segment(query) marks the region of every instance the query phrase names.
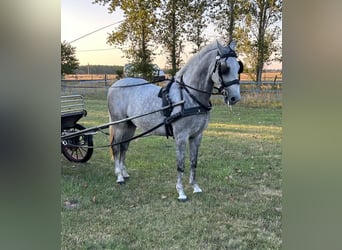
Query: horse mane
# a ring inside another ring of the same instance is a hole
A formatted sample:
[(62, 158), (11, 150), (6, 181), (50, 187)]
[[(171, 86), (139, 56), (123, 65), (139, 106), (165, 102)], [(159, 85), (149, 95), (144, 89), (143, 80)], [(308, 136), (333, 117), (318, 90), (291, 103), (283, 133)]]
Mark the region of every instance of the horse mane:
[(195, 65), (198, 64), (199, 60), (201, 60), (205, 54), (213, 50), (217, 49), (217, 41), (215, 40), (209, 44), (201, 49), (198, 53), (194, 54), (182, 68), (177, 72), (176, 76), (180, 76), (184, 74), (184, 73), (191, 65)]

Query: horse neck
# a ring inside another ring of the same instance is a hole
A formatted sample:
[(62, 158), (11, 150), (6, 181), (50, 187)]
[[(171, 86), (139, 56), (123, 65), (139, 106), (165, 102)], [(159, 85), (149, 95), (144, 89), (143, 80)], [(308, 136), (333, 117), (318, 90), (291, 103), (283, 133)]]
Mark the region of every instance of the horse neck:
[[(204, 104), (208, 104), (210, 99), (213, 88), (213, 84), (211, 78), (211, 74), (213, 71), (215, 60), (216, 52), (210, 52), (205, 55), (201, 57), (201, 62), (199, 63), (192, 62), (192, 65), (187, 65), (187, 67), (182, 73), (184, 83), (200, 91), (192, 90), (194, 89), (189, 89), (192, 95), (193, 95)], [(207, 92), (208, 94), (201, 92), (202, 91)]]

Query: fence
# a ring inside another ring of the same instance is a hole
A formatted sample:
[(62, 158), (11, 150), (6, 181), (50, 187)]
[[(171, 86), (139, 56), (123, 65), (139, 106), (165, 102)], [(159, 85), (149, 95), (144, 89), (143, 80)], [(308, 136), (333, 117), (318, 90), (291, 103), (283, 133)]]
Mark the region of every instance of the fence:
[[(241, 103), (248, 105), (274, 105), (278, 106), (281, 105), (282, 99), (282, 90), (283, 82), (276, 79), (272, 81), (263, 81), (259, 83), (244, 80), (240, 81)], [(62, 80), (61, 87), (61, 95), (69, 95), (80, 94), (84, 96), (96, 96), (102, 98), (106, 98), (108, 89), (116, 80), (111, 80), (105, 79), (103, 80)], [(219, 96), (213, 96), (212, 100), (214, 103), (218, 103), (222, 102), (222, 98)]]

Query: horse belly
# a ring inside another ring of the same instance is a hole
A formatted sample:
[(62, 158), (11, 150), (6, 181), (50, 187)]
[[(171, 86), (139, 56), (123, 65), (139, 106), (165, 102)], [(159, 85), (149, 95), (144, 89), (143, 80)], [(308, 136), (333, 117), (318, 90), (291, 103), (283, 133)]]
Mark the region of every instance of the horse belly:
[[(162, 108), (162, 103), (161, 98), (157, 97), (158, 92), (153, 91), (148, 95), (132, 95), (130, 98), (129, 104), (127, 108), (127, 116), (130, 117), (144, 115), (144, 116), (132, 120), (132, 122), (135, 126), (143, 131), (146, 131), (155, 127), (160, 124), (164, 121), (164, 116), (162, 111), (159, 110)], [(163, 125), (151, 132), (150, 134), (159, 135), (165, 135), (165, 129)]]
[[(152, 111), (156, 111), (161, 109), (161, 102), (160, 105), (156, 105), (156, 103), (147, 104), (146, 102), (143, 102), (137, 105), (131, 105), (129, 109), (128, 108), (128, 113), (129, 117), (140, 115), (149, 114), (133, 120), (132, 119), (132, 123), (138, 128), (144, 131), (151, 129), (159, 124), (163, 123), (164, 117), (162, 111), (154, 112)], [(164, 126), (161, 126), (150, 133), (153, 134), (160, 135), (164, 135), (165, 131)]]

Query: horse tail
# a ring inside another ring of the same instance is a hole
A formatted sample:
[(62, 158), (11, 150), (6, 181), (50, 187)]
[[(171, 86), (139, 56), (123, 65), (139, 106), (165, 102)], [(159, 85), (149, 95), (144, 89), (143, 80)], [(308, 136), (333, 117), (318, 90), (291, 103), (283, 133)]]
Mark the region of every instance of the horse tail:
[(114, 158), (114, 153), (112, 144), (114, 143), (114, 134), (115, 136), (114, 130), (114, 126), (109, 126), (109, 136), (110, 146), (111, 144), (110, 149), (110, 153), (112, 161)]

